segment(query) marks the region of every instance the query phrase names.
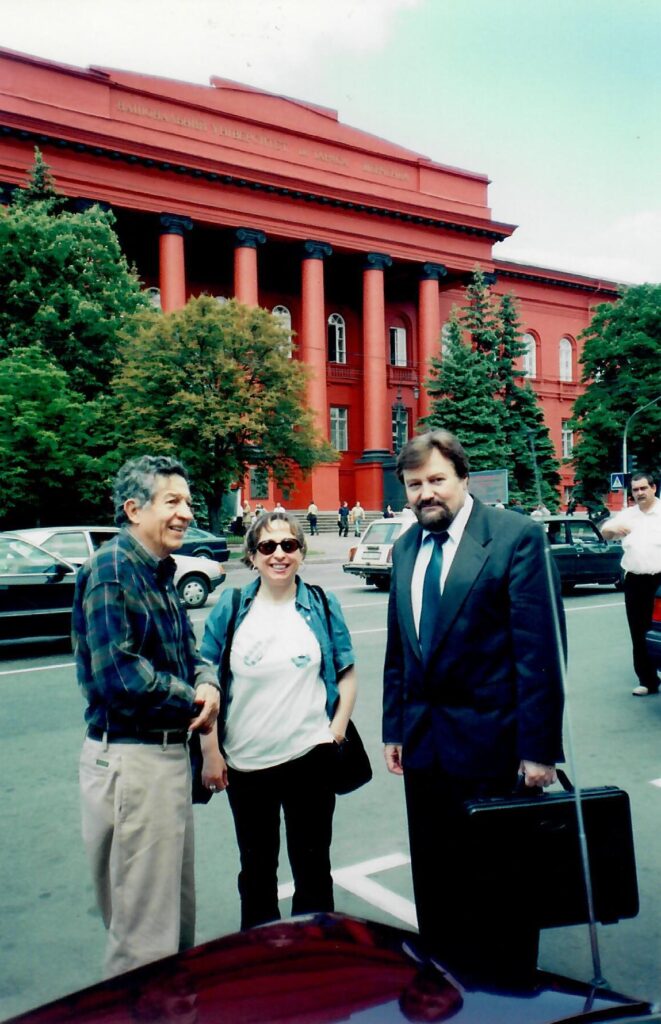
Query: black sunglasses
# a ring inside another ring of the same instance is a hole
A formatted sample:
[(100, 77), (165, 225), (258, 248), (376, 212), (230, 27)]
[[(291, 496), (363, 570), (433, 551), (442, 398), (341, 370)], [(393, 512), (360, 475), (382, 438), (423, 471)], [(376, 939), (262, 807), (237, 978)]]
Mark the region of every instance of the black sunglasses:
[(267, 540), (257, 543), (256, 548), (262, 555), (268, 556), (272, 554), (276, 551), (277, 547), (281, 547), (282, 551), (287, 554), (291, 554), (302, 548), (301, 542), (294, 538), (288, 538), (281, 541)]

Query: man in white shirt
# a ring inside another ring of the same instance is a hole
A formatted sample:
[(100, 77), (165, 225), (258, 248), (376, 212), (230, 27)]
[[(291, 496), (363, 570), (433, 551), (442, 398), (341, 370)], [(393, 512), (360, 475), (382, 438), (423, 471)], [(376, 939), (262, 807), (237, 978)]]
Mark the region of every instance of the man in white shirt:
[(655, 593), (661, 584), (661, 501), (656, 496), (656, 483), (650, 473), (637, 473), (632, 477), (631, 490), (636, 506), (624, 510), (611, 518), (600, 528), (605, 539), (621, 539), (623, 550), (622, 567), (625, 572), (624, 589), (626, 613), (633, 646), (633, 665), (640, 684), (631, 691), (634, 696), (647, 696), (659, 693), (659, 680), (656, 669), (649, 658), (644, 637), (651, 623)]

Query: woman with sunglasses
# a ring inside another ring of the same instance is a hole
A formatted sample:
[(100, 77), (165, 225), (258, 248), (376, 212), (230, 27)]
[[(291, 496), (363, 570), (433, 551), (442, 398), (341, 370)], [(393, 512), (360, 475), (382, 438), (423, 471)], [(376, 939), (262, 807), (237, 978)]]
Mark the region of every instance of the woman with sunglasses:
[(330, 857), (334, 802), (334, 744), (342, 742), (355, 703), (356, 685), (351, 639), (337, 599), (328, 593), (326, 607), (317, 589), (309, 587), (297, 576), (307, 550), (303, 532), (296, 518), (286, 512), (271, 512), (256, 518), (245, 538), (243, 559), (260, 577), (241, 589), (237, 603), (230, 589), (223, 592), (207, 621), (200, 654), (220, 666), (229, 633), (230, 637), (229, 670), (221, 681), (227, 694), (218, 724), (218, 731), (201, 738), (204, 757), (203, 783), (213, 790), (227, 789), (240, 852), (241, 929), (279, 919), (277, 878), (281, 808), (284, 814), (288, 855), (294, 880), (293, 914), (334, 910)]

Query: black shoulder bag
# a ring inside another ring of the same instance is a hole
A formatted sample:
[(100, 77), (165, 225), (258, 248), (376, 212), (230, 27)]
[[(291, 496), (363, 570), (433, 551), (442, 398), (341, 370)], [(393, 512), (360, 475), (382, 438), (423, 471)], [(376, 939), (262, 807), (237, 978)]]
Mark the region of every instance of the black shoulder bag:
[[(339, 795), (350, 793), (361, 787), (372, 779), (372, 771), (369, 758), (355, 724), (351, 719), (348, 723), (344, 740), (339, 744), (335, 744), (334, 790)], [(329, 637), (332, 642), (332, 633), (330, 621), (330, 610), (326, 594), (320, 586), (307, 584), (309, 590), (315, 593), (321, 602), (324, 609)]]

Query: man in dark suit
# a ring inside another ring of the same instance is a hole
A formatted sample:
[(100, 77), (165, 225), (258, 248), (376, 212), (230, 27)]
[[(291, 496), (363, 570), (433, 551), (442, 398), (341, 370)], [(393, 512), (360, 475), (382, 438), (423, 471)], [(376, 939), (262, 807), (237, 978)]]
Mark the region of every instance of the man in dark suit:
[(539, 931), (529, 912), (529, 889), (543, 882), (544, 864), (532, 863), (527, 850), (519, 851), (516, 893), (504, 885), (496, 892), (481, 887), (481, 867), (490, 851), (470, 849), (465, 832), (465, 799), (512, 794), (519, 775), (530, 788), (555, 782), (555, 762), (562, 759), (561, 733), (563, 698), (560, 641), (564, 644), (564, 619), (557, 585), (549, 582), (544, 531), (530, 518), (487, 507), (468, 493), (468, 460), (456, 437), (440, 429), (414, 438), (399, 452), (397, 471), (418, 522), (407, 530), (394, 547), (384, 679), (383, 739), (388, 770), (404, 777), (415, 901), (421, 935), (432, 952), (458, 973), (503, 981), (528, 981), (536, 967)]

